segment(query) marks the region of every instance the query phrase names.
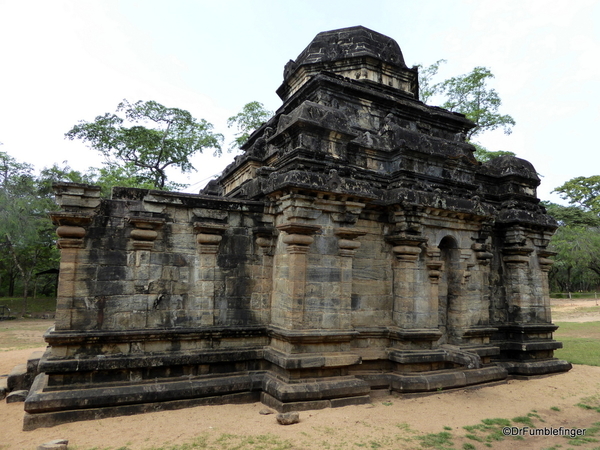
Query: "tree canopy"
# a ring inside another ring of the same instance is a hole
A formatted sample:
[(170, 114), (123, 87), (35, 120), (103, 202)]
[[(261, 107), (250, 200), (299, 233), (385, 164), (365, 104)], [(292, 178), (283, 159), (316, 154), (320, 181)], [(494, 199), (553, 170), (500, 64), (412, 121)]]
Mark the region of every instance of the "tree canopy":
[(27, 299), (32, 289), (32, 282), (36, 273), (57, 266), (58, 254), (54, 244), (54, 227), (48, 217), (48, 212), (56, 208), (49, 187), (52, 182), (48, 179), (51, 169), (38, 176), (34, 175), (32, 165), (19, 162), (4, 152), (0, 152), (0, 290), (5, 289), (8, 295), (14, 295), (16, 282), (20, 281), (24, 301), (22, 314), (27, 309)]
[(551, 241), (550, 250), (556, 252), (555, 263), (549, 275), (550, 284), (552, 289), (562, 291), (589, 290), (596, 289), (600, 283), (600, 218), (597, 213), (587, 210), (580, 206), (565, 206), (549, 202), (542, 202), (548, 213), (556, 219), (559, 225)]
[(514, 119), (509, 115), (503, 115), (498, 112), (501, 105), (501, 99), (496, 91), (487, 87), (488, 80), (495, 77), (490, 70), (484, 67), (475, 67), (470, 73), (450, 78), (438, 84), (437, 89), (438, 93), (444, 96), (446, 100), (441, 106), (451, 111), (460, 112), (475, 123), (476, 127), (469, 131), (467, 136), (469, 140), (485, 132), (501, 128), (505, 134), (510, 134), (515, 123)]
[(437, 75), (441, 64), (447, 61), (440, 60), (427, 67), (419, 66), (419, 98), (426, 103), (435, 98), (441, 102), (440, 106), (451, 111), (462, 113), (477, 125), (467, 133), (467, 140), (478, 148), (474, 155), (479, 161), (484, 162), (499, 156), (516, 154), (509, 151), (489, 151), (473, 140), (485, 132), (501, 128), (505, 134), (510, 134), (515, 123), (514, 119), (509, 115), (500, 114), (499, 109), (501, 105), (501, 100), (497, 92), (487, 86), (488, 81), (494, 77), (490, 70), (484, 67), (475, 67), (470, 73), (453, 77), (437, 83), (432, 82)]
[(266, 109), (262, 103), (255, 101), (245, 104), (240, 113), (228, 118), (227, 123), (228, 127), (232, 127), (235, 126), (238, 131), (235, 135), (236, 136), (230, 147), (230, 151), (235, 150), (242, 146), (248, 139), (254, 130), (258, 128), (266, 122), (273, 116), (273, 112)]
[(99, 171), (99, 176), (106, 179), (115, 178), (121, 184), (126, 179), (135, 180), (136, 186), (149, 185), (157, 189), (168, 189), (182, 186), (168, 182), (167, 169), (174, 166), (184, 172), (195, 170), (190, 161), (191, 156), (206, 149), (213, 149), (216, 155), (221, 153), (222, 134), (212, 132), (213, 125), (202, 119), (196, 119), (187, 111), (176, 108), (168, 108), (154, 101), (139, 101), (132, 104), (125, 100), (118, 105), (116, 112), (97, 116), (93, 122), (82, 121), (64, 135), (71, 140), (80, 139), (105, 156), (106, 160), (104, 171)]
[(552, 191), (558, 193), (563, 200), (567, 200), (572, 205), (577, 205), (587, 211), (591, 211), (600, 216), (600, 174), (588, 177), (576, 177), (566, 182)]

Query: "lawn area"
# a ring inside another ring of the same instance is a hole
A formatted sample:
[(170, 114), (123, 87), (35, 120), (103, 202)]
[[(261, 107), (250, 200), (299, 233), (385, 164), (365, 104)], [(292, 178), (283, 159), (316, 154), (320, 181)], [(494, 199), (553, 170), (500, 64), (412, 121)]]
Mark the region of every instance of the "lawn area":
[[(56, 309), (56, 298), (52, 297), (50, 298), (28, 298), (26, 316), (33, 317), (39, 317), (43, 315), (54, 314)], [(23, 299), (19, 297), (0, 297), (0, 305), (7, 306), (10, 310), (10, 316), (20, 316), (23, 304)]]
[(556, 322), (559, 327), (553, 338), (563, 343), (563, 349), (555, 350), (554, 357), (565, 360), (574, 364), (582, 364), (594, 366), (600, 366), (600, 322), (585, 322), (581, 323), (571, 322)]

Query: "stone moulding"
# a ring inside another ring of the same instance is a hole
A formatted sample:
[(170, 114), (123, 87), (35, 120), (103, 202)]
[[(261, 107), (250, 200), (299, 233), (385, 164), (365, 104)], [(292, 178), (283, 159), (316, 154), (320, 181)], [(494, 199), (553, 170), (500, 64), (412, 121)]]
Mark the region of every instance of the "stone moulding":
[(320, 33), (299, 57), (287, 65), (279, 93), (285, 101), (274, 117), (253, 133), (232, 164), (198, 195), (130, 188), (113, 188), (111, 199), (101, 199), (99, 187), (64, 183), (54, 186), (60, 211), (53, 214), (61, 256), (55, 327), (44, 336), (50, 347), (37, 363), (38, 374), (25, 402), (25, 430), (71, 421), (219, 403), (260, 401), (282, 412), (368, 403), (372, 391), (423, 392), (506, 380), (510, 376), (531, 376), (569, 370), (570, 365), (553, 357), (561, 343), (554, 340), (547, 279), (552, 262), (548, 242), (557, 225), (535, 197), (539, 179), (531, 163), (508, 155), (480, 164), (465, 136), (474, 125), (462, 115), (423, 104), (418, 98), (417, 70), (406, 67), (400, 48), (391, 38), (360, 26)]

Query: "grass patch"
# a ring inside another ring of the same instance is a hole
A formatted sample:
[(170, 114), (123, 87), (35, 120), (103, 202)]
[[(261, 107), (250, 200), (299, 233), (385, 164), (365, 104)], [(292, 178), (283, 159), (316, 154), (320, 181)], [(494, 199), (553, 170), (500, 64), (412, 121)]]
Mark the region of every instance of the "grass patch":
[[(595, 293), (593, 292), (572, 292), (571, 295), (571, 299), (594, 299), (595, 297)], [(549, 298), (562, 299), (569, 299), (569, 297), (568, 293), (551, 293)]]
[[(50, 313), (54, 313), (56, 310), (56, 298), (52, 297), (53, 298), (28, 298), (27, 303), (27, 308), (26, 315), (32, 315)], [(11, 311), (10, 316), (20, 316), (23, 305), (23, 298), (7, 297), (0, 297), (0, 305), (6, 305)]]
[(600, 366), (600, 341), (592, 339), (586, 339), (561, 337), (557, 337), (563, 344), (563, 348), (555, 351), (554, 356), (557, 358), (565, 360), (573, 364), (579, 364), (593, 366)]
[(421, 436), (417, 436), (417, 439), (421, 441), (421, 446), (425, 448), (432, 448), (440, 450), (450, 449), (453, 445), (452, 438), (452, 434), (446, 431), (438, 433), (432, 433), (425, 435)]
[(597, 396), (594, 396), (582, 398), (580, 402), (576, 404), (576, 406), (589, 410), (593, 410), (600, 413), (600, 396), (596, 395)]
[(12, 350), (18, 350), (46, 346), (42, 336), (47, 329), (54, 323), (50, 320), (30, 319), (18, 320), (0, 321), (0, 352)]
[(525, 425), (531, 428), (534, 428), (535, 426), (531, 418), (532, 417), (528, 415), (526, 416), (519, 416), (512, 419), (513, 422)]
[[(207, 433), (197, 437), (188, 443), (178, 444), (165, 444), (158, 446), (147, 447), (143, 450), (193, 450), (197, 449), (212, 450), (287, 450), (294, 448), (290, 441), (281, 439), (272, 435), (243, 436), (231, 434), (223, 434), (217, 437), (210, 437)], [(127, 446), (116, 449), (118, 450), (130, 450)]]
[[(471, 440), (482, 444), (489, 448), (492, 447), (492, 443), (504, 440), (505, 436), (502, 431), (504, 427), (508, 427), (512, 425), (510, 420), (502, 418), (492, 418), (490, 419), (483, 419), (479, 424), (462, 427), (468, 432), (464, 437)], [(533, 427), (531, 416), (538, 417), (536, 413), (531, 413), (527, 416), (523, 416), (513, 419), (513, 422), (517, 422), (531, 424), (532, 429)], [(523, 438), (520, 436), (516, 436), (512, 439), (519, 440)]]
[[(598, 436), (600, 429), (600, 422), (595, 422), (592, 426), (587, 428), (584, 436), (576, 436), (572, 438), (568, 436), (562, 436), (568, 440), (568, 444), (575, 446), (581, 446), (590, 443), (595, 443), (600, 441), (592, 436)], [(598, 449), (599, 447), (594, 447), (594, 449)]]
[(580, 364), (594, 366), (600, 366), (600, 322), (587, 322), (583, 323), (565, 322), (557, 322), (559, 328), (555, 334), (555, 339), (563, 343), (563, 348), (555, 351), (554, 356), (560, 359), (563, 359), (573, 364)]
[(584, 322), (579, 323), (577, 322), (565, 322), (557, 321), (556, 323), (559, 327), (555, 334), (558, 340), (566, 337), (577, 338), (596, 338), (600, 339), (600, 321)]

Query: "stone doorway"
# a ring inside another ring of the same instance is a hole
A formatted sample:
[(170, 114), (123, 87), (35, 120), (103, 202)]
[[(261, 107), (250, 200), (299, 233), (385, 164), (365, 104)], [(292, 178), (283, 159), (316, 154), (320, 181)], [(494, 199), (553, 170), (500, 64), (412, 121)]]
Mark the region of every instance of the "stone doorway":
[(440, 344), (459, 344), (460, 338), (457, 328), (460, 318), (459, 319), (460, 310), (459, 303), (461, 286), (459, 249), (456, 241), (452, 236), (447, 236), (443, 238), (438, 246), (441, 252), (440, 258), (444, 263), (439, 283), (438, 316), (438, 323), (442, 336), (439, 341)]

